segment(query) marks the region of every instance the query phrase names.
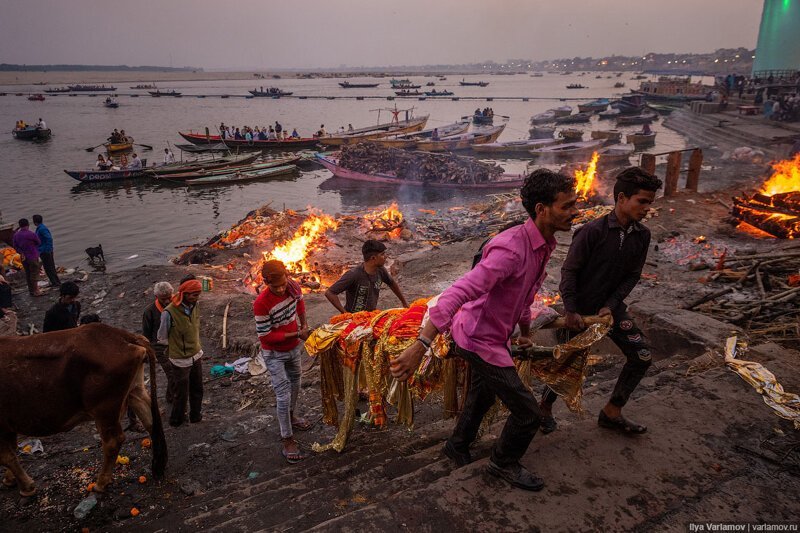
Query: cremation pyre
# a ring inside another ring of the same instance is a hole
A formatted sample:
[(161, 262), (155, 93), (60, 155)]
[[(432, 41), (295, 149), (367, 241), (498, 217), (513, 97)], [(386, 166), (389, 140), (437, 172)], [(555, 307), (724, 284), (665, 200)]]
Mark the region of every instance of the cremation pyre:
[(800, 153), (791, 160), (780, 161), (772, 165), (774, 173), (764, 184), (759, 192), (733, 199), (732, 215), (743, 225), (749, 225), (778, 238), (794, 239), (800, 236)]

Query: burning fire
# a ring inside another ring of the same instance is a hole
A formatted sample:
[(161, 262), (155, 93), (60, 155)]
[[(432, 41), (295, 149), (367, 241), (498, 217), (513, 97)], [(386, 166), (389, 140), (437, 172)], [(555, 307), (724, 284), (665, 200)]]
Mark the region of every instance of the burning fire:
[(580, 169), (575, 170), (576, 188), (576, 192), (579, 198), (587, 199), (592, 191), (594, 182), (596, 175), (596, 171), (599, 155), (597, 152), (593, 152), (592, 157), (585, 171)]
[(399, 227), (402, 223), (404, 218), (396, 202), (392, 202), (388, 207), (380, 211), (375, 211), (365, 214), (363, 218), (372, 223), (372, 229), (378, 231), (390, 231)]
[(327, 231), (338, 229), (340, 223), (333, 218), (323, 213), (318, 214), (312, 213), (304, 220), (291, 239), (277, 246), (270, 251), (263, 252), (262, 260), (253, 265), (250, 272), (253, 286), (256, 287), (262, 283), (261, 268), (264, 262), (271, 260), (278, 260), (284, 263), (288, 271), (294, 274), (309, 273), (314, 269), (307, 262), (309, 254), (321, 245)]
[(772, 166), (774, 173), (763, 185), (761, 191), (765, 195), (772, 196), (776, 194), (789, 192), (800, 191), (800, 154), (797, 154), (793, 160), (785, 160), (776, 162)]

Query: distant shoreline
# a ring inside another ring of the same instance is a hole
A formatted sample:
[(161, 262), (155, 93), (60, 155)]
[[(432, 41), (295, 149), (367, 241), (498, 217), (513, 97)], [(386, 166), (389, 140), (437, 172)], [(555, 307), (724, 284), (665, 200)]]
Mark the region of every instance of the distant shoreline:
[[(53, 86), (82, 83), (83, 84), (95, 83), (97, 84), (171, 82), (196, 81), (252, 80), (263, 84), (272, 79), (272, 73), (258, 73), (264, 75), (264, 79), (254, 77), (252, 72), (188, 72), (184, 71), (164, 72), (116, 71), (55, 71), (41, 72), (1, 71), (0, 76), (0, 85), (9, 86), (30, 85), (44, 83)], [(289, 74), (281, 73), (281, 78), (296, 78), (296, 74)]]

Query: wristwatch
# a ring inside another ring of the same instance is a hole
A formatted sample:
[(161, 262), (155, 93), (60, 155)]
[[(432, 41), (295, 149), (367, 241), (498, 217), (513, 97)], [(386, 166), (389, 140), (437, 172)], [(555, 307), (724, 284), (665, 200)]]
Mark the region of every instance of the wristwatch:
[(418, 341), (425, 346), (426, 349), (430, 348), (432, 342), (433, 341), (421, 335), (420, 334), (417, 338)]

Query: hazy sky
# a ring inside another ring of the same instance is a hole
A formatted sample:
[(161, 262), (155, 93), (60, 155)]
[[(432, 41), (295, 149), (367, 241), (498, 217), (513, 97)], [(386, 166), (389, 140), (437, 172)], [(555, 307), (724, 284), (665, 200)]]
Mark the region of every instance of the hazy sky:
[(447, 64), (526, 58), (537, 60), (572, 56), (631, 55), (649, 52), (710, 52), (718, 48), (755, 47), (763, 1), (755, 0), (299, 0), (0, 0), (0, 62), (36, 64), (106, 64), (196, 66), (207, 68), (296, 68), (355, 66)]

